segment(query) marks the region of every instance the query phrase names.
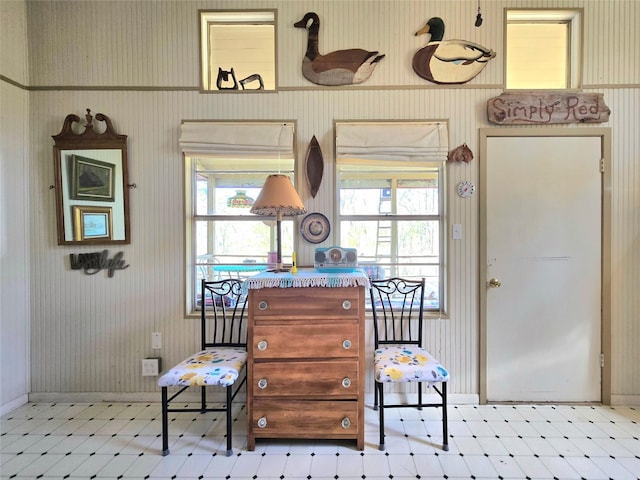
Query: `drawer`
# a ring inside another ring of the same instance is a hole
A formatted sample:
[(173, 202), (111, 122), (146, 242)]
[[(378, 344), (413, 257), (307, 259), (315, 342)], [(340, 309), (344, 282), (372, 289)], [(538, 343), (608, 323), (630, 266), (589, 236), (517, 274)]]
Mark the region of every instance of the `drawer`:
[(358, 432), (358, 401), (287, 401), (255, 398), (253, 404), (253, 409), (249, 427), (250, 431), (256, 436), (275, 437), (321, 438), (325, 436), (341, 437), (341, 436), (354, 438)]
[(333, 319), (340, 318), (359, 318), (363, 306), (360, 300), (361, 287), (343, 288), (274, 288), (254, 290), (250, 290), (250, 306), (255, 318), (275, 316), (281, 318), (296, 317), (300, 318), (316, 317)]
[(340, 361), (327, 361), (269, 362), (255, 363), (252, 368), (253, 394), (255, 398), (261, 397), (278, 396), (327, 397), (326, 396), (349, 398), (357, 398), (359, 388), (358, 379), (358, 359)]
[(359, 353), (359, 326), (355, 323), (347, 323), (345, 324), (326, 324), (312, 325), (290, 324), (266, 325), (262, 324), (253, 326), (251, 350), (254, 360), (275, 358), (282, 359), (305, 358), (332, 358), (357, 357)]

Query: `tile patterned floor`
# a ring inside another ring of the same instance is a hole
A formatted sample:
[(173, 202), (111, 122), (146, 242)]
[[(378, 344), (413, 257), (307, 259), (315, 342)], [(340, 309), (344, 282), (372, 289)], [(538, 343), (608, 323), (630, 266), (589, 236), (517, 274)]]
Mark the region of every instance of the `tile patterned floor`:
[(508, 479), (640, 479), (640, 407), (622, 407), (551, 405), (462, 405), (449, 407), (450, 452), (441, 451), (441, 424), (438, 410), (395, 409), (387, 412), (387, 451), (377, 450), (377, 413), (366, 407), (365, 451), (356, 450), (353, 442), (276, 440), (258, 440), (255, 452), (246, 451), (246, 412), (243, 404), (235, 409), (234, 456), (224, 456), (224, 417), (219, 414), (191, 415), (182, 413), (173, 414), (170, 429), (171, 455), (160, 456), (160, 404), (80, 404), (53, 404), (26, 404), (0, 419), (0, 479), (171, 479), (186, 480), (209, 479), (311, 480)]

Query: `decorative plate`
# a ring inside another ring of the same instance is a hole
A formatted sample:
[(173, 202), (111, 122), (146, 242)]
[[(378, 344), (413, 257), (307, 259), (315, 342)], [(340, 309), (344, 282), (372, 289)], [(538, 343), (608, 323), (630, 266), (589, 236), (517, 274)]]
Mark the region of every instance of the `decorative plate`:
[(326, 216), (320, 213), (311, 213), (306, 215), (301, 222), (300, 229), (302, 237), (308, 242), (316, 244), (322, 242), (328, 238), (330, 231), (330, 223)]

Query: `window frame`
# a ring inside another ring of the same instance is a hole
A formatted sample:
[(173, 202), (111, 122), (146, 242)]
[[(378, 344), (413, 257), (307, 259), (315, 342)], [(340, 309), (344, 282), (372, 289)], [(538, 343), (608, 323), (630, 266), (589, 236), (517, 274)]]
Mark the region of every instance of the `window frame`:
[[(504, 87), (505, 91), (565, 91), (580, 90), (582, 86), (583, 54), (583, 34), (584, 30), (583, 23), (584, 13), (583, 8), (504, 8), (504, 39), (505, 53), (503, 57)], [(535, 24), (566, 23), (568, 27), (567, 56), (565, 62), (567, 76), (564, 88), (548, 88), (536, 87), (510, 88), (507, 82), (509, 65), (507, 52), (509, 38), (508, 25), (514, 23), (530, 23)]]
[[(438, 182), (438, 210), (437, 214), (412, 215), (394, 214), (392, 221), (409, 221), (413, 220), (426, 221), (438, 220), (439, 226), (438, 238), (439, 244), (438, 262), (439, 282), (439, 308), (429, 310), (425, 304), (424, 317), (444, 319), (448, 317), (449, 306), (448, 297), (449, 286), (448, 279), (448, 237), (446, 233), (448, 229), (447, 206), (447, 172), (445, 159), (438, 161), (432, 161), (416, 162), (415, 167), (423, 170), (430, 169), (437, 172)], [(336, 241), (341, 238), (343, 221), (378, 221), (383, 217), (387, 222), (391, 216), (385, 214), (345, 215), (341, 214), (341, 165), (363, 165), (364, 170), (368, 164), (375, 164), (381, 166), (403, 166), (402, 162), (391, 160), (381, 161), (377, 159), (366, 160), (362, 159), (346, 160), (339, 159), (338, 150), (336, 145), (336, 163), (334, 172), (335, 192), (334, 213), (335, 223), (334, 228)], [(440, 121), (413, 121), (407, 122), (383, 121), (367, 122), (355, 122), (364, 125), (369, 124), (409, 124), (424, 123), (425, 125), (432, 124), (447, 123)], [(395, 265), (410, 265), (407, 263), (395, 263)], [(344, 124), (355, 123), (344, 120)], [(393, 176), (400, 175), (400, 169)], [(336, 126), (343, 121), (335, 121)], [(433, 265), (424, 262), (424, 266)], [(393, 264), (382, 264), (387, 267)], [(422, 262), (414, 265), (423, 265)], [(371, 308), (367, 304), (367, 309)]]
[[(200, 33), (199, 37), (200, 59), (200, 93), (249, 93), (274, 92), (278, 91), (277, 47), (278, 43), (277, 34), (277, 9), (266, 9), (202, 9), (198, 11)], [(241, 76), (236, 79), (238, 83), (238, 90), (222, 90), (214, 87), (215, 81), (212, 77), (216, 66), (210, 65), (209, 59), (211, 55), (210, 42), (210, 32), (209, 27), (212, 25), (224, 25), (244, 27), (249, 27), (253, 25), (273, 26), (273, 88), (258, 90), (252, 88), (245, 90), (240, 86)]]
[[(228, 176), (230, 171), (242, 173), (243, 169), (198, 170), (197, 161), (209, 158), (215, 163), (233, 162), (246, 155), (247, 166), (246, 171), (266, 177), (270, 174), (277, 173), (288, 175), (294, 185), (298, 184), (298, 170), (296, 146), (296, 135), (297, 127), (294, 121), (282, 120), (262, 121), (183, 121), (183, 130), (180, 141), (182, 147), (184, 183), (184, 206), (185, 270), (183, 275), (185, 290), (185, 317), (192, 317), (198, 315), (200, 311), (197, 300), (199, 285), (198, 269), (205, 265), (198, 260), (197, 241), (197, 222), (208, 221), (226, 221), (269, 222), (270, 236), (269, 242), (275, 246), (275, 217), (247, 214), (232, 215), (204, 212), (198, 212), (198, 172), (207, 171), (219, 171), (222, 177)], [(218, 141), (221, 135), (211, 135), (206, 128), (215, 128), (219, 126), (225, 129), (237, 129), (236, 135), (231, 134), (229, 130), (223, 130), (230, 140), (245, 137), (244, 129), (250, 128), (255, 134), (253, 140), (246, 148), (239, 146), (241, 153), (233, 154), (233, 145), (220, 145), (225, 153), (216, 153), (216, 143), (200, 148), (198, 134), (208, 138), (217, 137)], [(292, 251), (296, 251), (298, 246), (295, 217), (284, 217), (282, 227), (291, 225), (293, 247)], [(192, 126), (199, 124), (206, 124), (205, 130), (191, 131), (185, 134), (184, 125)], [(267, 144), (262, 148), (255, 149), (257, 144), (263, 144), (255, 138), (261, 138)], [(279, 129), (280, 133), (275, 134), (277, 138), (267, 139), (273, 133), (270, 129)], [(257, 253), (267, 258), (268, 251)], [(267, 263), (258, 262), (255, 264), (267, 267)], [(257, 162), (265, 164), (264, 168), (259, 168)], [(231, 262), (227, 265), (241, 265), (241, 262), (235, 263)], [(258, 130), (264, 126), (267, 130)], [(283, 129), (291, 131), (285, 134)]]

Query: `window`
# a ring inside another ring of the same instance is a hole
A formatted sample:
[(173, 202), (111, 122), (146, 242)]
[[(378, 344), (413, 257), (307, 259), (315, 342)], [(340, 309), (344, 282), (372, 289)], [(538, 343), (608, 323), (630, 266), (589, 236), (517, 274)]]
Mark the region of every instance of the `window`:
[(581, 57), (581, 10), (506, 10), (506, 26), (505, 85), (507, 89), (574, 89), (580, 87)]
[(276, 40), (276, 10), (256, 11), (241, 10), (208, 11), (201, 10), (200, 15), (201, 47), (201, 87), (203, 91), (220, 90), (276, 90), (275, 52)]
[(425, 303), (427, 310), (441, 313), (445, 311), (445, 264), (444, 165), (447, 149), (447, 125), (440, 123), (379, 123), (361, 124), (337, 123), (336, 128), (339, 239), (341, 246), (358, 248), (358, 261), (373, 278), (396, 276), (426, 280)]
[[(187, 207), (185, 229), (187, 252), (187, 312), (192, 313), (200, 308), (200, 279), (242, 278), (253, 275), (267, 268), (268, 253), (276, 250), (276, 223), (274, 218), (258, 216), (250, 213), (252, 203), (259, 193), (267, 176), (274, 173), (288, 175), (294, 182), (293, 123), (187, 122), (182, 124), (181, 145), (185, 158), (185, 198)], [(285, 217), (282, 222), (282, 249), (284, 260), (295, 250), (293, 217)]]

